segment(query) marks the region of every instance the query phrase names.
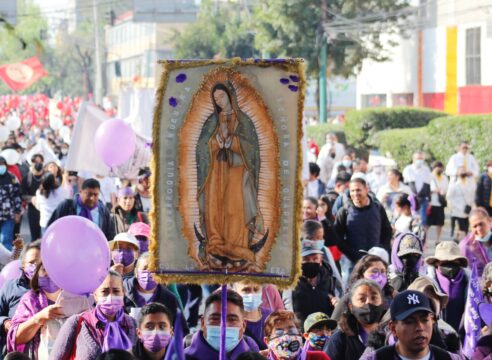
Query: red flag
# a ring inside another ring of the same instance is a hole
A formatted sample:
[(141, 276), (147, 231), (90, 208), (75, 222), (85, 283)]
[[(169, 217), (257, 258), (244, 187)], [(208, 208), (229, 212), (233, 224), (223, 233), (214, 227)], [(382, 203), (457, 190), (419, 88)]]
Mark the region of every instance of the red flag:
[(34, 83), (43, 77), (48, 75), (42, 64), (36, 56), (35, 56), (21, 62), (12, 64), (8, 64), (0, 66), (0, 77), (13, 91), (21, 91), (29, 87)]

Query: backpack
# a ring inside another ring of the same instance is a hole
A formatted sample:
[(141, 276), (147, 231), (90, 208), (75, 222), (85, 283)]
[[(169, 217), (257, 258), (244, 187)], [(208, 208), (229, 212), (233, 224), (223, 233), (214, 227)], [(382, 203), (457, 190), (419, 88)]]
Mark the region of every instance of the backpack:
[[(386, 346), (382, 348), (375, 351), (375, 360), (392, 360), (396, 358), (399, 358), (394, 345), (391, 346)], [(450, 354), (446, 351), (440, 348), (433, 345), (429, 345), (431, 351), (433, 356), (432, 359), (435, 360), (451, 360)]]

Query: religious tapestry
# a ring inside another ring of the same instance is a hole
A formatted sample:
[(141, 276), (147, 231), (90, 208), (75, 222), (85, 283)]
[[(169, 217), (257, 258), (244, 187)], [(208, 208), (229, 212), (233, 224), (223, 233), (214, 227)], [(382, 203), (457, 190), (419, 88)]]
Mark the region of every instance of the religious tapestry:
[(302, 199), (302, 189), (300, 184), (302, 123), (304, 89), (303, 62), (299, 59), (249, 60), (233, 59), (206, 61), (162, 61), (163, 73), (158, 91), (153, 128), (152, 184), (153, 188), (152, 237), (152, 266), (162, 282), (213, 283), (225, 283), (247, 278), (260, 283), (274, 283), (282, 287), (292, 284), (298, 275), (300, 257), (299, 253), (300, 203)]

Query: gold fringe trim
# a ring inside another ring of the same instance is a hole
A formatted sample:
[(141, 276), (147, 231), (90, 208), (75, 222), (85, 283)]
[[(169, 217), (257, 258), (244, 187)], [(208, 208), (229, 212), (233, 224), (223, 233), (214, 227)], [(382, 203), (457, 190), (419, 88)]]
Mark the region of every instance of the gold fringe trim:
[[(224, 284), (245, 280), (260, 284), (275, 284), (280, 289), (285, 289), (296, 285), (301, 272), (300, 239), (300, 227), (302, 222), (301, 209), (303, 194), (303, 189), (301, 180), (302, 162), (302, 153), (303, 123), (302, 123), (306, 84), (304, 59), (286, 59), (282, 63), (263, 60), (233, 58), (229, 60), (204, 60), (185, 62), (170, 60), (158, 61), (164, 68), (157, 91), (157, 99), (154, 111), (153, 125), (152, 129), (153, 137), (152, 158), (151, 163), (152, 209), (149, 215), (151, 226), (150, 255), (149, 271), (159, 272), (159, 235), (160, 195), (157, 184), (160, 177), (160, 141), (162, 110), (165, 97), (165, 92), (171, 71), (178, 69), (186, 69), (214, 65), (219, 65), (232, 68), (243, 66), (276, 67), (299, 76), (297, 130), (297, 156), (295, 190), (293, 209), (294, 209), (293, 254), (291, 274), (287, 277), (261, 275), (256, 277), (254, 272), (248, 275), (211, 274), (155, 274), (155, 280), (161, 283)], [(280, 205), (280, 190), (277, 195)], [(277, 153), (277, 161), (279, 161), (279, 153)], [(275, 246), (276, 238), (272, 246)], [(267, 262), (271, 259), (268, 257)]]

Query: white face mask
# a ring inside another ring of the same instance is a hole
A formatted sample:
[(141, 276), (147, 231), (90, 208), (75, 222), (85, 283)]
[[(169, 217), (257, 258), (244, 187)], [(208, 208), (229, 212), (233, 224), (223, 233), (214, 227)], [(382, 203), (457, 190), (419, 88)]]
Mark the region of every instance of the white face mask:
[(492, 231), (489, 231), (483, 238), (477, 235), (475, 237), (476, 240), (481, 242), (484, 243), (488, 242), (490, 240), (492, 233)]

